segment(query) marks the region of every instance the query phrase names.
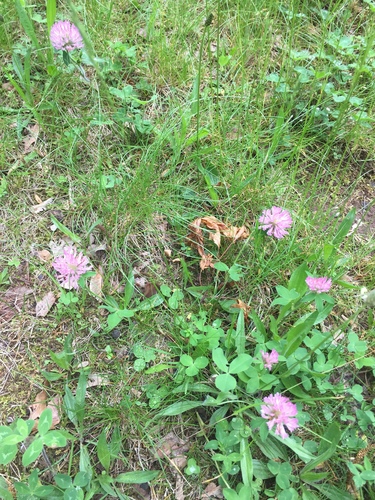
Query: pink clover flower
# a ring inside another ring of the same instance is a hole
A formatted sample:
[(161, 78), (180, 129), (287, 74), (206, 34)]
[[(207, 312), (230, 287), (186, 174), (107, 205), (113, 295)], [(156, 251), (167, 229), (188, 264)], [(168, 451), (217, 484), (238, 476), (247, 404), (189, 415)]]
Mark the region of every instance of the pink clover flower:
[(275, 425), (276, 427), (275, 433), (284, 439), (288, 437), (288, 433), (286, 431), (284, 425), (291, 432), (298, 428), (298, 420), (295, 418), (298, 412), (297, 406), (286, 397), (281, 395), (279, 392), (274, 395), (271, 395), (263, 399), (264, 405), (261, 406), (261, 416), (267, 420), (267, 425), (270, 431)]
[(306, 280), (305, 280), (311, 292), (312, 291), (318, 293), (322, 293), (327, 292), (329, 291), (332, 285), (332, 280), (326, 277), (320, 277), (316, 278), (312, 277), (307, 277)]
[(52, 46), (57, 50), (72, 51), (75, 49), (80, 49), (84, 47), (83, 39), (77, 27), (71, 22), (66, 20), (67, 21), (59, 21), (53, 24), (50, 31), (50, 39)]
[(59, 275), (57, 277), (62, 287), (66, 289), (79, 289), (78, 280), (83, 274), (92, 269), (92, 267), (87, 257), (84, 256), (82, 252), (77, 252), (77, 250), (71, 246), (66, 246), (63, 251), (63, 255), (56, 258), (52, 265)]
[(261, 352), (262, 358), (264, 365), (264, 367), (268, 369), (269, 371), (272, 369), (272, 365), (278, 363), (278, 359), (279, 355), (277, 351), (273, 349), (271, 349), (273, 350), (269, 353), (262, 351)]
[(273, 236), (278, 239), (281, 239), (288, 234), (287, 229), (291, 227), (293, 222), (290, 213), (286, 210), (280, 207), (274, 206), (269, 209), (264, 210), (259, 218), (260, 225), (260, 229), (266, 231), (267, 235)]

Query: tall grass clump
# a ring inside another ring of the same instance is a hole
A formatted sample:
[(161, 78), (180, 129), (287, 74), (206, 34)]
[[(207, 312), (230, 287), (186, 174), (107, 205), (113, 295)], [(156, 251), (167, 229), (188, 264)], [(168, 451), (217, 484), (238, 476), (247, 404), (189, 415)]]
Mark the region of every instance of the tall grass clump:
[(9, 499), (173, 498), (278, 499), (374, 499), (374, 293), (374, 142), (371, 132), (374, 119), (374, 2), (265, 2), (260, 0), (112, 2), (31, 3), (27, 0), (5, 0), (0, 29), (1, 68), (0, 267), (0, 498)]

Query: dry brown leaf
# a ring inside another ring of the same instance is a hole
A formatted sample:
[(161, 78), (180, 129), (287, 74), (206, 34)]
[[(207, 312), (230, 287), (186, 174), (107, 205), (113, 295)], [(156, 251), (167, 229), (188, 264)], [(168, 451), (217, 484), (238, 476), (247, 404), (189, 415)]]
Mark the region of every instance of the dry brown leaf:
[(200, 256), (205, 255), (203, 247), (204, 247), (203, 233), (200, 227), (202, 218), (198, 218), (193, 221), (188, 227), (189, 227), (190, 232), (187, 236), (187, 244), (193, 248), (196, 248)]
[(90, 291), (98, 297), (96, 297), (99, 301), (99, 299), (102, 295), (103, 277), (102, 274), (99, 269), (97, 273), (90, 279)]
[(221, 235), (219, 230), (218, 230), (214, 232), (209, 234), (209, 239), (213, 241), (218, 248), (220, 248), (221, 242)]
[(244, 314), (244, 317), (245, 321), (248, 321), (248, 315), (251, 309), (251, 307), (239, 299), (237, 299), (237, 303), (231, 306), (233, 308), (237, 308), (243, 310)]
[(28, 130), (29, 134), (24, 138), (23, 143), (24, 145), (24, 149), (23, 153), (26, 154), (32, 151), (33, 147), (32, 147), (36, 142), (38, 138), (39, 134), (39, 126), (36, 122), (35, 124), (28, 128)]
[(189, 233), (187, 236), (187, 244), (191, 247), (196, 249), (201, 257), (200, 267), (203, 270), (209, 267), (213, 267), (212, 255), (207, 255), (204, 250), (204, 241), (202, 227), (203, 226), (210, 230), (215, 231), (209, 233), (209, 238), (219, 249), (221, 244), (221, 235), (234, 241), (247, 238), (249, 235), (248, 229), (244, 226), (239, 227), (228, 225), (219, 220), (213, 216), (207, 216), (202, 218), (198, 218), (189, 224)]
[(0, 325), (9, 321), (16, 315), (16, 311), (10, 306), (4, 302), (0, 301)]
[(183, 491), (183, 487), (184, 483), (183, 479), (179, 474), (176, 478), (175, 495), (176, 500), (184, 500), (185, 498), (184, 492)]
[(238, 228), (239, 227), (229, 225), (229, 226), (212, 216), (202, 218), (202, 224), (209, 228), (221, 233), (226, 237), (230, 239), (234, 239), (235, 241), (239, 239), (245, 239), (250, 235), (245, 225)]
[(208, 228), (218, 230), (216, 229), (222, 230), (227, 228), (227, 226), (215, 217), (213, 216), (206, 216), (201, 219), (203, 225), (204, 225)]
[[(135, 398), (140, 399), (142, 395), (142, 392), (136, 389), (133, 388), (129, 391)], [(120, 349), (118, 355), (120, 355), (120, 357), (122, 357), (120, 352), (121, 351)]]
[(236, 228), (237, 230), (235, 235), (234, 236), (234, 240), (236, 241), (240, 239), (245, 239), (249, 237), (249, 232), (245, 225), (240, 227), (241, 228)]
[(168, 248), (164, 248), (164, 253), (167, 258), (171, 258), (172, 254), (172, 251)]
[(37, 430), (40, 415), (46, 408), (50, 408), (52, 412), (52, 422), (51, 429), (54, 429), (60, 421), (60, 410), (62, 402), (60, 396), (55, 396), (47, 405), (46, 402), (48, 398), (46, 391), (42, 390), (36, 397), (35, 401), (36, 402), (29, 407), (29, 419), (34, 420), (35, 422), (33, 427), (33, 431)]
[(42, 250), (37, 252), (38, 256), (39, 257), (41, 261), (46, 262), (50, 261), (53, 257), (53, 255), (47, 250)]
[(171, 459), (171, 462), (176, 469), (180, 471), (187, 465), (187, 457), (184, 455), (180, 455)]
[(26, 286), (17, 286), (15, 287), (10, 287), (5, 293), (0, 301), (0, 324), (3, 324), (9, 321), (16, 315), (20, 308), (20, 306), (24, 306), (25, 297), (33, 293), (33, 289)]
[(35, 308), (36, 316), (39, 317), (45, 317), (48, 313), (54, 304), (56, 300), (55, 296), (54, 296), (53, 292), (48, 292), (36, 305), (36, 310)]
[(9, 82), (7, 82), (2, 84), (2, 89), (7, 91), (11, 91), (15, 89), (14, 88), (13, 85)]
[(134, 284), (139, 288), (144, 289), (147, 283), (147, 281), (146, 277), (142, 276), (143, 277), (136, 277), (134, 280)]
[[(148, 484), (149, 483), (144, 483), (141, 485), (137, 484), (133, 484), (132, 487), (133, 490), (135, 490), (142, 500), (152, 500), (151, 497), (150, 488)], [(145, 489), (146, 487), (147, 489), (147, 490)]]
[(91, 243), (87, 249), (87, 253), (94, 258), (98, 257), (96, 255), (97, 252), (105, 252), (106, 250), (107, 245), (105, 243), (101, 243), (97, 244)]
[(200, 268), (203, 270), (210, 267), (213, 268), (214, 268), (213, 257), (211, 254), (206, 254), (201, 257), (200, 266)]
[(157, 455), (161, 458), (165, 456), (173, 457), (179, 456), (188, 451), (190, 447), (189, 443), (186, 443), (173, 432), (169, 432), (160, 442), (157, 451)]
[(213, 498), (222, 499), (223, 497), (222, 488), (214, 483), (209, 483), (205, 489), (202, 495), (201, 500), (204, 500), (209, 498)]
[(150, 282), (149, 282), (145, 284), (144, 291), (143, 293), (146, 298), (149, 298), (156, 294), (157, 294), (157, 290), (155, 286)]
[(83, 361), (79, 363), (78, 363), (76, 367), (77, 369), (81, 369), (86, 367), (89, 366), (89, 361)]
[(15, 302), (19, 299), (24, 299), (24, 297), (33, 293), (33, 289), (30, 288), (25, 286), (19, 286), (17, 287), (12, 287), (8, 289), (5, 293), (5, 297), (7, 297), (12, 298)]
[(42, 390), (41, 392), (37, 394), (35, 401), (29, 408), (29, 419), (34, 420), (35, 420), (35, 423), (33, 429), (34, 431), (37, 427), (37, 421), (39, 418), (42, 412), (46, 409), (47, 405), (46, 406), (47, 395), (46, 391)]
[(110, 385), (110, 381), (108, 377), (100, 375), (100, 374), (93, 373), (88, 375), (87, 388), (92, 387), (99, 386), (103, 386)]
[(57, 395), (50, 402), (47, 406), (47, 408), (51, 408), (52, 412), (52, 422), (51, 429), (55, 428), (60, 422), (60, 414), (62, 403), (61, 397)]
[(31, 213), (36, 214), (37, 214), (44, 211), (48, 205), (52, 203), (53, 202), (53, 198), (49, 198), (43, 202), (42, 201), (36, 205), (29, 207)]

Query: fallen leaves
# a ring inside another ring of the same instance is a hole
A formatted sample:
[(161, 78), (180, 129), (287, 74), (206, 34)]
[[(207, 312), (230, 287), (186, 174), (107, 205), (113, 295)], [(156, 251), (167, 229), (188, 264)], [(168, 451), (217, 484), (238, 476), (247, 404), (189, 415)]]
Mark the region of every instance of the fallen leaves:
[(100, 268), (97, 273), (93, 276), (91, 278), (89, 287), (91, 292), (96, 296), (97, 300), (101, 300), (100, 299), (102, 295), (103, 279), (102, 271)]
[(157, 451), (158, 458), (167, 457), (172, 467), (171, 472), (176, 477), (175, 496), (176, 500), (184, 500), (185, 496), (183, 490), (184, 480), (181, 471), (187, 464), (186, 454), (190, 448), (190, 444), (184, 441), (172, 431), (163, 437), (159, 444)]
[(213, 258), (212, 254), (206, 254), (204, 247), (203, 226), (208, 229), (208, 238), (220, 249), (222, 236), (226, 237), (234, 242), (241, 239), (246, 239), (249, 235), (248, 229), (244, 226), (238, 227), (226, 224), (222, 222), (215, 217), (211, 216), (204, 217), (195, 219), (189, 226), (189, 233), (187, 237), (187, 244), (191, 247), (196, 249), (201, 257), (200, 268), (203, 270), (210, 267), (214, 267)]
[(8, 322), (16, 315), (16, 311), (9, 305), (5, 303), (0, 301), (0, 325), (1, 325)]
[(111, 384), (109, 377), (105, 375), (101, 375), (96, 373), (93, 373), (88, 376), (87, 388), (91, 387), (102, 386), (106, 386)]
[(31, 294), (33, 294), (33, 289), (29, 287), (25, 286), (15, 286), (17, 287), (12, 287), (8, 289), (5, 293), (5, 297), (10, 298), (11, 298), (16, 302), (22, 301), (23, 302), (25, 297)]
[(28, 133), (23, 140), (23, 154), (27, 154), (31, 152), (34, 148), (34, 144), (35, 144), (38, 138), (39, 134), (39, 127), (38, 123), (35, 123), (35, 124), (27, 128)]
[(33, 289), (26, 286), (15, 286), (10, 288), (2, 295), (0, 302), (0, 324), (6, 323), (12, 319), (21, 309), (24, 305), (27, 296), (33, 294)]
[(51, 429), (54, 429), (60, 422), (60, 414), (59, 414), (62, 403), (60, 396), (56, 396), (47, 404), (48, 397), (46, 391), (42, 390), (36, 397), (35, 401), (29, 408), (29, 419), (34, 420), (35, 422), (33, 427), (33, 431), (36, 431), (38, 426), (39, 418), (43, 411), (47, 408), (51, 409), (52, 413), (52, 422)]
[(157, 455), (161, 458), (165, 456), (173, 457), (181, 456), (190, 449), (190, 445), (184, 441), (180, 438), (172, 431), (163, 437), (159, 443), (157, 451)]
[(221, 486), (219, 486), (214, 483), (209, 483), (205, 489), (202, 495), (201, 499), (214, 498), (220, 499), (224, 498), (223, 495)]
[(47, 250), (40, 250), (42, 251), (38, 251), (37, 254), (39, 258), (42, 262), (46, 262), (50, 261), (53, 257), (53, 255)]
[(235, 308), (243, 310), (245, 322), (249, 320), (248, 316), (251, 310), (251, 307), (240, 299), (237, 299), (237, 303), (232, 305), (232, 306), (230, 307)]
[(37, 302), (35, 310), (36, 316), (37, 317), (45, 317), (48, 313), (54, 304), (56, 300), (55, 296), (54, 296), (53, 292), (49, 292), (38, 302)]
[(37, 214), (46, 210), (47, 206), (53, 202), (53, 198), (50, 198), (44, 201), (43, 201), (37, 196), (35, 196), (35, 197), (38, 202), (38, 204), (31, 206), (30, 209), (31, 213), (36, 214)]

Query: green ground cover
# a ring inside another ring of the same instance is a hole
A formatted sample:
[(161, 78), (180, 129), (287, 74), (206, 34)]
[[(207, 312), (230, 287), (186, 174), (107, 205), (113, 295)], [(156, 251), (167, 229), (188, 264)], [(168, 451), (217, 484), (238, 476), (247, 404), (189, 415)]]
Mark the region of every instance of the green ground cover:
[[(375, 499), (374, 327), (375, 141), (373, 131), (375, 92), (375, 1), (354, 1), (173, 0), (42, 2), (4, 0), (0, 14), (1, 88), (0, 115), (0, 497), (6, 499), (208, 499)], [(51, 29), (65, 19), (77, 26), (83, 46), (72, 51), (57, 50)], [(266, 234), (260, 219), (279, 206), (283, 215), (272, 223), (287, 232)], [(76, 269), (77, 282), (63, 282)]]

